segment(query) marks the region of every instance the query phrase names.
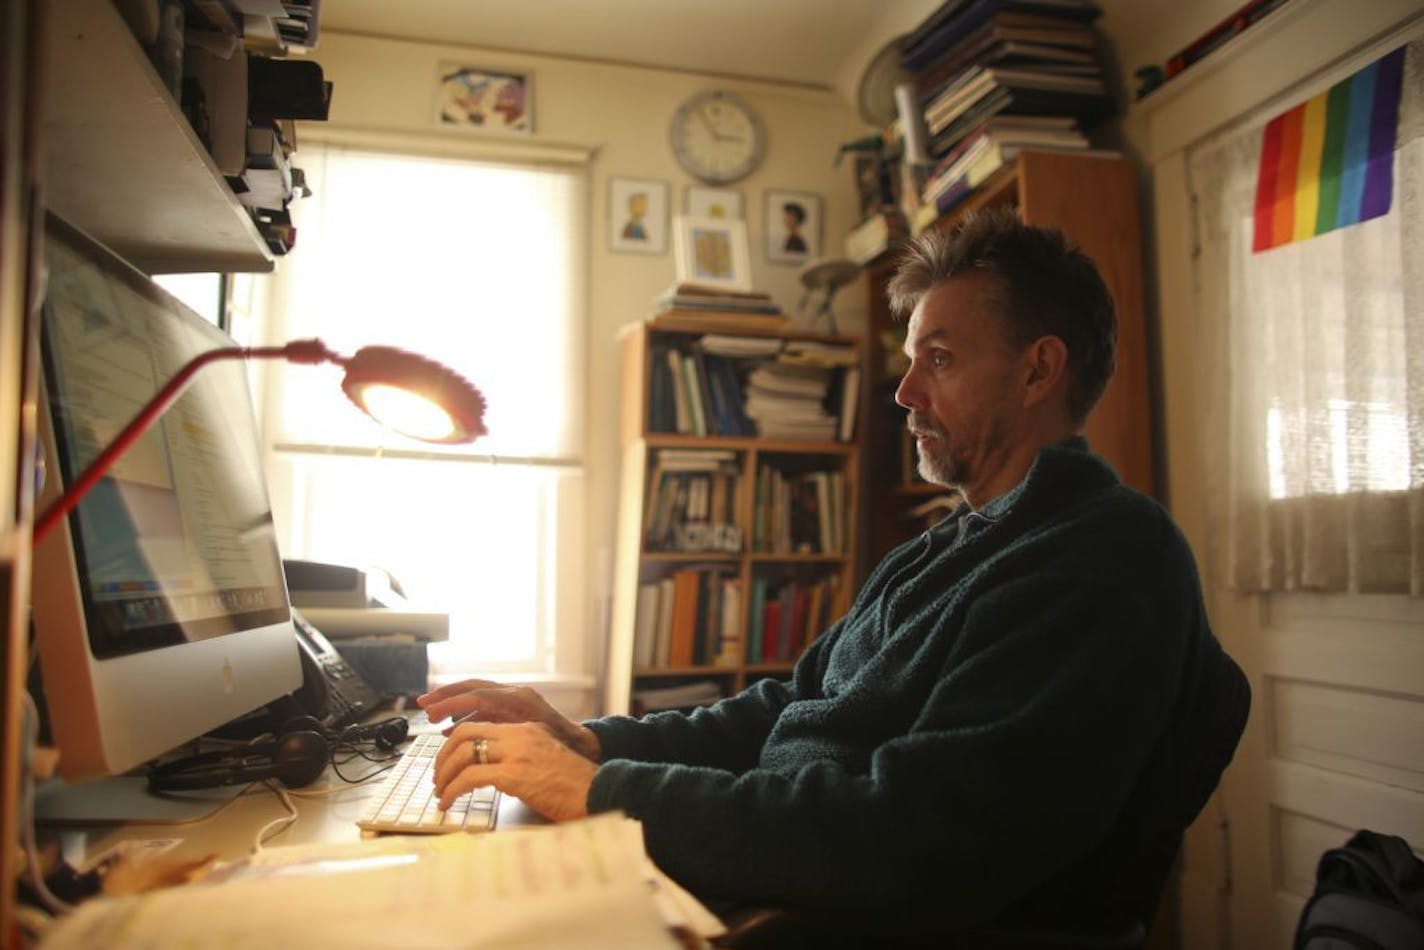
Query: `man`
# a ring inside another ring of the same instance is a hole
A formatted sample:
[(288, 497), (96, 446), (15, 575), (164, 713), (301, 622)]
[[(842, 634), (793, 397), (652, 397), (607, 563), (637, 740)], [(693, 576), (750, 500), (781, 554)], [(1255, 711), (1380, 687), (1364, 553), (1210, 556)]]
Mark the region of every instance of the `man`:
[[(1207, 625), (1191, 552), (1165, 512), (1152, 500), (1124, 486), (1077, 434), (1113, 371), (1116, 328), (1111, 299), (1091, 261), (1053, 232), (1025, 226), (1008, 214), (972, 218), (957, 235), (925, 234), (911, 244), (888, 291), (897, 313), (910, 312), (906, 349), (912, 363), (898, 389), (925, 478), (957, 487), (965, 502), (961, 514), (897, 548), (873, 571), (848, 614), (809, 646), (788, 682), (763, 681), (707, 709), (573, 724), (529, 691), (473, 681), (435, 691), (420, 700), (432, 719), (472, 714), (441, 751), (435, 779), (444, 803), (480, 784), (494, 784), (556, 820), (617, 808), (643, 821), (649, 853), (665, 870), (705, 898), (721, 902), (829, 908), (884, 914), (929, 910), (957, 923), (1094, 921), (1148, 912), (1162, 881), (1131, 881), (1144, 854), (1170, 860), (1185, 817), (1165, 785), (1175, 773), (1175, 739), (1214, 663), (1227, 662)], [(1126, 900), (1122, 888), (1152, 891)]]
[(807, 214), (803, 205), (797, 202), (785, 202), (783, 206), (783, 221), (786, 233), (782, 248), (786, 253), (801, 254), (807, 253), (808, 249), (806, 242), (800, 231), (805, 222)]

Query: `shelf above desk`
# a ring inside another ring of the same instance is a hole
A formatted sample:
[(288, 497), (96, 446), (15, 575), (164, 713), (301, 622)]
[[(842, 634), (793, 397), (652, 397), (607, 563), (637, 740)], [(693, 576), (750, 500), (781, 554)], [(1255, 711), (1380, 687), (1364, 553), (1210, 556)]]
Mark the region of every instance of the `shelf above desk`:
[(215, 271), (267, 272), (274, 260), (244, 207), (239, 203), (110, 0), (54, 0), (45, 52), (45, 194), (48, 207), (148, 273)]

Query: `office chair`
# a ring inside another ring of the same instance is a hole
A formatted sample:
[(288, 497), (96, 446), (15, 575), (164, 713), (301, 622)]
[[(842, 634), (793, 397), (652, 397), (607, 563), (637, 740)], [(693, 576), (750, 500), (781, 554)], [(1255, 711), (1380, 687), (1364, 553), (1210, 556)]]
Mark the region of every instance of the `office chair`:
[(1052, 905), (1034, 904), (1030, 919), (1049, 923), (991, 925), (972, 929), (956, 928), (933, 912), (874, 916), (816, 909), (748, 908), (726, 915), (727, 933), (714, 944), (736, 950), (788, 950), (842, 947), (911, 948), (931, 947), (958, 950), (1128, 950), (1141, 947), (1175, 862), (1184, 831), (1204, 807), (1234, 753), (1250, 710), (1250, 683), (1236, 663), (1214, 643), (1194, 684), (1188, 684), (1162, 740), (1146, 764), (1139, 786), (1163, 793), (1133, 795), (1105, 841), (1061, 876), (1044, 883), (1043, 892), (1060, 895)]

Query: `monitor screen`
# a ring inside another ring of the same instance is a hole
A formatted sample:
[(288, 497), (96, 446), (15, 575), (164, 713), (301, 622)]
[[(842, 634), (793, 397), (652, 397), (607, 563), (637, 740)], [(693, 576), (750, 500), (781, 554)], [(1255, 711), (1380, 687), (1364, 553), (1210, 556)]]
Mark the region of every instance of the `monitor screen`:
[[(238, 360), (210, 364), (199, 371), (184, 394), (137, 440), (35, 553), (34, 617), (47, 697), (65, 776), (108, 774), (137, 764), (300, 685), (300, 675), (244, 363)], [(44, 387), (41, 430), (47, 479), (39, 505), (52, 500), (193, 355), (233, 343), (225, 334), (80, 232), (51, 217), (44, 251), (48, 278), (41, 328)]]

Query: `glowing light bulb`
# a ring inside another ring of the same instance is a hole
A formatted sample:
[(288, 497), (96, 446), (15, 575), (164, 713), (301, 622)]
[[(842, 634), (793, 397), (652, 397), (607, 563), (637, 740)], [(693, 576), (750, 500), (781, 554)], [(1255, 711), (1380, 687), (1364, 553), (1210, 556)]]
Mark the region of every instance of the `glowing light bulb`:
[(454, 433), (456, 427), (449, 413), (436, 403), (420, 395), (395, 386), (380, 384), (371, 384), (362, 388), (360, 402), (366, 412), (382, 424), (410, 437), (431, 441), (447, 439)]

